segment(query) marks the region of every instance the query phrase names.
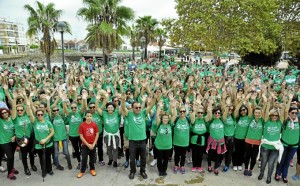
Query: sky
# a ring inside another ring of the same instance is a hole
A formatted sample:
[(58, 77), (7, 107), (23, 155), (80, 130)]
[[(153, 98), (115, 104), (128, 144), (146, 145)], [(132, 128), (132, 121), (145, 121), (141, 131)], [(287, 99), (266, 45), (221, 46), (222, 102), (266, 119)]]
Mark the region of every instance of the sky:
[[(160, 21), (163, 18), (176, 18), (177, 14), (175, 8), (176, 3), (172, 0), (123, 0), (121, 4), (122, 5), (132, 8), (135, 13), (135, 18), (141, 17), (146, 15), (150, 15)], [(81, 18), (76, 15), (78, 9), (84, 6), (83, 5), (82, 0), (38, 0), (46, 5), (50, 2), (56, 3), (55, 4), (56, 9), (62, 9), (63, 13), (61, 19), (70, 23), (72, 31), (72, 35), (68, 34), (65, 34), (64, 37), (66, 40), (75, 39), (79, 40), (84, 39), (87, 33), (85, 29), (86, 29), (87, 23)], [(36, 7), (36, 0), (0, 0), (0, 18), (7, 18), (9, 21), (22, 23), (27, 31), (27, 23), (28, 13), (24, 9), (24, 5), (27, 4), (31, 5), (32, 7)], [(55, 34), (55, 38), (60, 38), (59, 34)]]

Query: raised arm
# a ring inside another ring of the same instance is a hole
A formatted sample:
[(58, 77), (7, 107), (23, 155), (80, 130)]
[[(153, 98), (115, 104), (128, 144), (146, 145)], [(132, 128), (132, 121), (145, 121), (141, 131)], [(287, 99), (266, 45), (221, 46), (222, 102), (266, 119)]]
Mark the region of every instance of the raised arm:
[(123, 92), (121, 96), (121, 109), (122, 111), (121, 112), (123, 116), (127, 116), (128, 114), (128, 109), (126, 107), (126, 94)]
[(160, 124), (161, 120), (160, 116), (163, 105), (163, 103), (161, 99), (158, 103), (158, 107), (156, 113), (156, 125), (158, 126)]
[(288, 95), (289, 99), (287, 104), (285, 106), (283, 114), (282, 114), (284, 118), (283, 117), (283, 121), (287, 119), (288, 117), (289, 112), (288, 114), (288, 112), (292, 101), (293, 95), (293, 93), (289, 93)]
[(81, 111), (80, 109), (81, 114), (85, 113), (87, 109), (87, 103), (88, 93), (87, 92), (83, 92), (82, 97), (82, 104)]
[(159, 100), (161, 96), (161, 93), (156, 92), (153, 96), (153, 97), (150, 103), (146, 109), (146, 112), (147, 114), (150, 113), (151, 110), (155, 104), (157, 100)]

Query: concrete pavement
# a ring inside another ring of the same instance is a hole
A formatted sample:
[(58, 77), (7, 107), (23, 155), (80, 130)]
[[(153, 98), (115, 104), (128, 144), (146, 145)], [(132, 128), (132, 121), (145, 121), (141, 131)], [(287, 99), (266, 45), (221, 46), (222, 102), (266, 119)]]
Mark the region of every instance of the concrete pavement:
[[(28, 177), (24, 173), (22, 163), (17, 152), (15, 154), (15, 168), (20, 172), (15, 181), (9, 180), (6, 178), (7, 172), (3, 173), (0, 173), (0, 186), (18, 186), (22, 185), (39, 186), (77, 186), (88, 185), (111, 186), (156, 186), (160, 185), (169, 186), (187, 186), (200, 185), (213, 186), (217, 185), (228, 186), (226, 185), (235, 186), (262, 186), (266, 185), (266, 175), (260, 182), (257, 178), (260, 170), (256, 164), (252, 177), (247, 177), (243, 175), (243, 171), (234, 171), (230, 168), (229, 172), (223, 173), (222, 171), (223, 165), (219, 169), (219, 175), (215, 177), (214, 173), (210, 173), (206, 172), (202, 174), (198, 172), (191, 172), (192, 164), (186, 164), (186, 174), (175, 174), (171, 171), (175, 163), (170, 161), (167, 172), (169, 175), (164, 178), (158, 176), (156, 167), (151, 167), (150, 162), (152, 161), (153, 157), (149, 155), (147, 161), (146, 173), (148, 174), (148, 179), (144, 180), (137, 173), (134, 180), (129, 180), (128, 176), (129, 172), (129, 168), (125, 169), (122, 166), (115, 169), (106, 165), (104, 166), (96, 165), (97, 175), (94, 177), (89, 174), (89, 170), (81, 179), (75, 178), (79, 171), (75, 169), (77, 165), (77, 161), (72, 158), (73, 170), (68, 170), (66, 166), (67, 164), (62, 154), (60, 154), (60, 163), (65, 167), (65, 171), (58, 171), (53, 165), (54, 176), (47, 175), (44, 183), (41, 175), (41, 171), (38, 158), (35, 159), (36, 166), (38, 167), (38, 171), (36, 172), (31, 171), (32, 175)], [(291, 176), (295, 174), (295, 167), (290, 167), (289, 169), (288, 184), (284, 184), (282, 181), (276, 182), (272, 175), (272, 181), (270, 185), (275, 186), (287, 185), (292, 186), (300, 186), (300, 181), (296, 182), (291, 179)], [(203, 161), (203, 169), (206, 170), (207, 166), (206, 155)], [(106, 163), (109, 161), (105, 152), (104, 157)], [(118, 163), (122, 163), (125, 161), (123, 157)], [(1, 163), (6, 167), (6, 162)], [(265, 176), (267, 173), (267, 169), (266, 167)], [(297, 162), (295, 158), (293, 162)], [(138, 167), (136, 171), (140, 171)]]

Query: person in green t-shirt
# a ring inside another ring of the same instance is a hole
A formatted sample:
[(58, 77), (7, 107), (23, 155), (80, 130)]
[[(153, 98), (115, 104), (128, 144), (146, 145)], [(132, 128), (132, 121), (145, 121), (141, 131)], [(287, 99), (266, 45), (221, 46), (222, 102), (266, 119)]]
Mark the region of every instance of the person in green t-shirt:
[[(10, 115), (10, 111), (9, 110), (5, 108), (1, 108), (0, 111), (0, 154), (3, 155), (5, 154), (7, 158), (7, 172), (8, 170), (7, 178), (13, 180), (17, 179), (16, 178), (14, 174), (18, 174), (18, 172), (14, 167), (14, 155), (16, 147), (15, 138), (15, 129), (13, 121)], [(15, 101), (13, 105), (14, 107), (15, 105)]]
[[(262, 119), (264, 115), (263, 110), (264, 112), (265, 108), (262, 109), (261, 107), (256, 107), (254, 110), (254, 118), (252, 118), (251, 122), (250, 122), (245, 141), (245, 166), (244, 175), (247, 176), (252, 176), (252, 171), (256, 163), (256, 159), (259, 151), (259, 144), (260, 146), (263, 130), (263, 119)], [(264, 106), (268, 105), (267, 104), (267, 101), (265, 99)], [(251, 163), (250, 163), (250, 159), (251, 159)], [(250, 168), (249, 166), (249, 162), (250, 164)]]
[(61, 140), (63, 147), (63, 153), (65, 156), (67, 160), (68, 168), (70, 171), (72, 168), (72, 166), (70, 158), (70, 154), (68, 148), (68, 142), (67, 135), (64, 118), (63, 118), (59, 112), (59, 108), (57, 106), (53, 106), (51, 111), (49, 113), (53, 126), (55, 132), (53, 137), (54, 145), (54, 163), (57, 167), (58, 170), (64, 170), (64, 167), (60, 165), (58, 157), (59, 151), (59, 143)]
[(205, 135), (207, 132), (207, 122), (210, 120), (211, 116), (211, 112), (204, 117), (204, 110), (201, 106), (200, 100), (196, 100), (193, 111), (191, 114), (191, 118), (190, 116), (192, 126), (191, 127), (191, 137), (190, 141), (192, 153), (192, 164), (193, 162), (192, 172), (196, 172), (197, 168), (200, 173), (204, 172), (202, 168), (202, 160), (203, 154), (205, 151)]
[[(270, 111), (270, 103), (272, 99), (272, 96), (270, 96), (269, 99), (265, 98), (263, 98), (268, 100), (267, 106), (265, 114), (264, 119), (265, 124), (264, 125), (263, 135), (260, 152), (261, 150), (261, 162), (260, 173), (257, 180), (261, 180), (263, 178), (266, 165), (267, 165), (268, 162), (268, 171), (266, 183), (268, 184), (271, 183), (271, 176), (272, 176), (275, 163), (278, 158), (279, 154), (279, 150), (275, 149), (283, 145), (280, 143), (281, 130), (283, 122), (285, 119), (285, 108), (282, 108), (281, 111), (277, 110), (278, 109), (272, 108)], [(289, 101), (288, 105), (290, 105), (292, 97), (294, 97), (289, 95), (291, 97)], [(279, 176), (279, 180), (276, 174), (275, 176), (275, 180), (277, 178), (279, 182), (280, 177)], [(278, 145), (273, 145), (276, 143)]]
[(251, 94), (252, 93), (248, 94), (246, 98), (242, 99), (238, 105), (236, 107), (234, 112), (234, 116), (236, 120), (236, 124), (234, 138), (234, 144), (235, 152), (234, 152), (232, 157), (233, 165), (233, 170), (237, 170), (241, 171), (243, 169), (242, 165), (244, 161), (245, 147), (245, 140), (248, 128), (251, 120), (250, 120), (253, 114), (252, 108), (250, 104), (249, 99), (251, 95)]
[(299, 143), (300, 135), (299, 123), (297, 115), (298, 113), (298, 108), (296, 107), (290, 107), (288, 111), (288, 117), (284, 123), (282, 127), (282, 133), (281, 140), (283, 144), (284, 148), (283, 156), (282, 157), (281, 162), (277, 164), (276, 173), (276, 178), (278, 178), (282, 177), (283, 181), (286, 183), (289, 181), (287, 180), (288, 174), (288, 170), (290, 163), (294, 156), (297, 151)]
[(80, 169), (80, 165), (81, 157), (80, 153), (81, 151), (81, 141), (79, 136), (78, 129), (80, 125), (83, 121), (84, 114), (86, 110), (87, 106), (87, 100), (88, 94), (85, 90), (82, 95), (82, 106), (80, 110), (78, 110), (77, 102), (73, 102), (70, 106), (71, 110), (70, 112), (69, 109), (66, 103), (69, 101), (67, 97), (68, 96), (64, 94), (60, 96), (62, 96), (63, 104), (63, 109), (64, 113), (66, 116), (66, 123), (69, 127), (69, 140), (71, 141), (73, 148), (75, 152), (75, 157), (77, 158), (78, 164), (77, 169)]
[(15, 126), (15, 129), (16, 139), (20, 148), (22, 160), (22, 162), (24, 169), (25, 174), (29, 176), (31, 173), (28, 167), (27, 156), (29, 155), (30, 162), (31, 168), (33, 171), (37, 171), (37, 169), (34, 162), (34, 154), (32, 151), (34, 140), (33, 130), (30, 119), (28, 115), (30, 107), (26, 105), (26, 113), (25, 111), (25, 107), (22, 105), (16, 105), (18, 106), (12, 108), (12, 118), (14, 122)]
[(224, 125), (221, 119), (221, 108), (219, 107), (215, 107), (212, 111), (211, 108), (211, 103), (212, 105), (211, 101), (207, 111), (211, 116), (212, 114), (208, 112), (212, 112), (213, 116), (209, 123), (211, 123), (207, 126), (208, 128), (209, 136), (207, 140), (207, 146), (206, 151), (208, 154), (208, 172), (212, 172), (211, 161), (213, 160), (215, 164), (214, 165), (214, 170), (215, 175), (218, 175), (219, 173), (218, 169), (219, 165), (219, 161), (222, 153), (223, 155), (226, 151), (226, 149), (224, 137)]
[(127, 109), (125, 104), (126, 100), (126, 96), (123, 92), (121, 97), (122, 101), (121, 106), (122, 111), (121, 111), (123, 116), (127, 117), (128, 121), (128, 137), (129, 141), (130, 159), (130, 170), (129, 179), (134, 179), (134, 176), (136, 172), (136, 167), (135, 162), (136, 156), (136, 152), (139, 151), (141, 159), (140, 171), (140, 175), (145, 179), (147, 179), (147, 174), (145, 173), (146, 161), (146, 122), (145, 122), (147, 114), (150, 113), (152, 108), (155, 104), (157, 100), (161, 95), (161, 93), (155, 93), (153, 97), (151, 102), (146, 109), (140, 109), (142, 108), (140, 103), (136, 101), (135, 100), (132, 104), (133, 111), (132, 112)]
[[(29, 114), (30, 120), (33, 125), (34, 135), (35, 135), (35, 139), (37, 142), (34, 147), (35, 147), (35, 152), (38, 154), (40, 161), (42, 173), (42, 176), (45, 177), (47, 172), (50, 176), (54, 174), (52, 170), (51, 156), (53, 152), (53, 142), (52, 138), (54, 134), (54, 131), (52, 123), (44, 118), (44, 113), (41, 109), (37, 109), (35, 115), (37, 116), (34, 116), (30, 108)], [(46, 164), (43, 163), (43, 158), (45, 158), (45, 160)], [(30, 107), (30, 103), (26, 105)]]
[(176, 113), (173, 102), (170, 109), (171, 111), (171, 118), (169, 118), (169, 113), (164, 111), (162, 111), (163, 106), (163, 102), (161, 100), (158, 104), (158, 106), (156, 114), (156, 120), (155, 120), (157, 127), (156, 137), (154, 142), (155, 146), (154, 146), (157, 158), (157, 166), (159, 174), (159, 176), (165, 176), (167, 175), (166, 170), (167, 172), (168, 163), (168, 159), (172, 149), (172, 123), (176, 118)]

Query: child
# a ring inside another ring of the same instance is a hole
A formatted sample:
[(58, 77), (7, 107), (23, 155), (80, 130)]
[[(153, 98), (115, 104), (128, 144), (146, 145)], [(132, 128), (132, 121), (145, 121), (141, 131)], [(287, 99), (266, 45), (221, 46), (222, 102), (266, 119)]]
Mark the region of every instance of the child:
[(96, 152), (95, 146), (97, 142), (99, 135), (98, 128), (96, 123), (92, 121), (92, 113), (88, 110), (85, 117), (86, 121), (82, 123), (79, 127), (78, 131), (82, 142), (82, 160), (80, 173), (77, 176), (77, 178), (81, 178), (84, 174), (86, 169), (87, 161), (87, 157), (89, 154), (89, 159), (90, 173), (92, 176), (96, 176), (95, 166), (95, 162)]

